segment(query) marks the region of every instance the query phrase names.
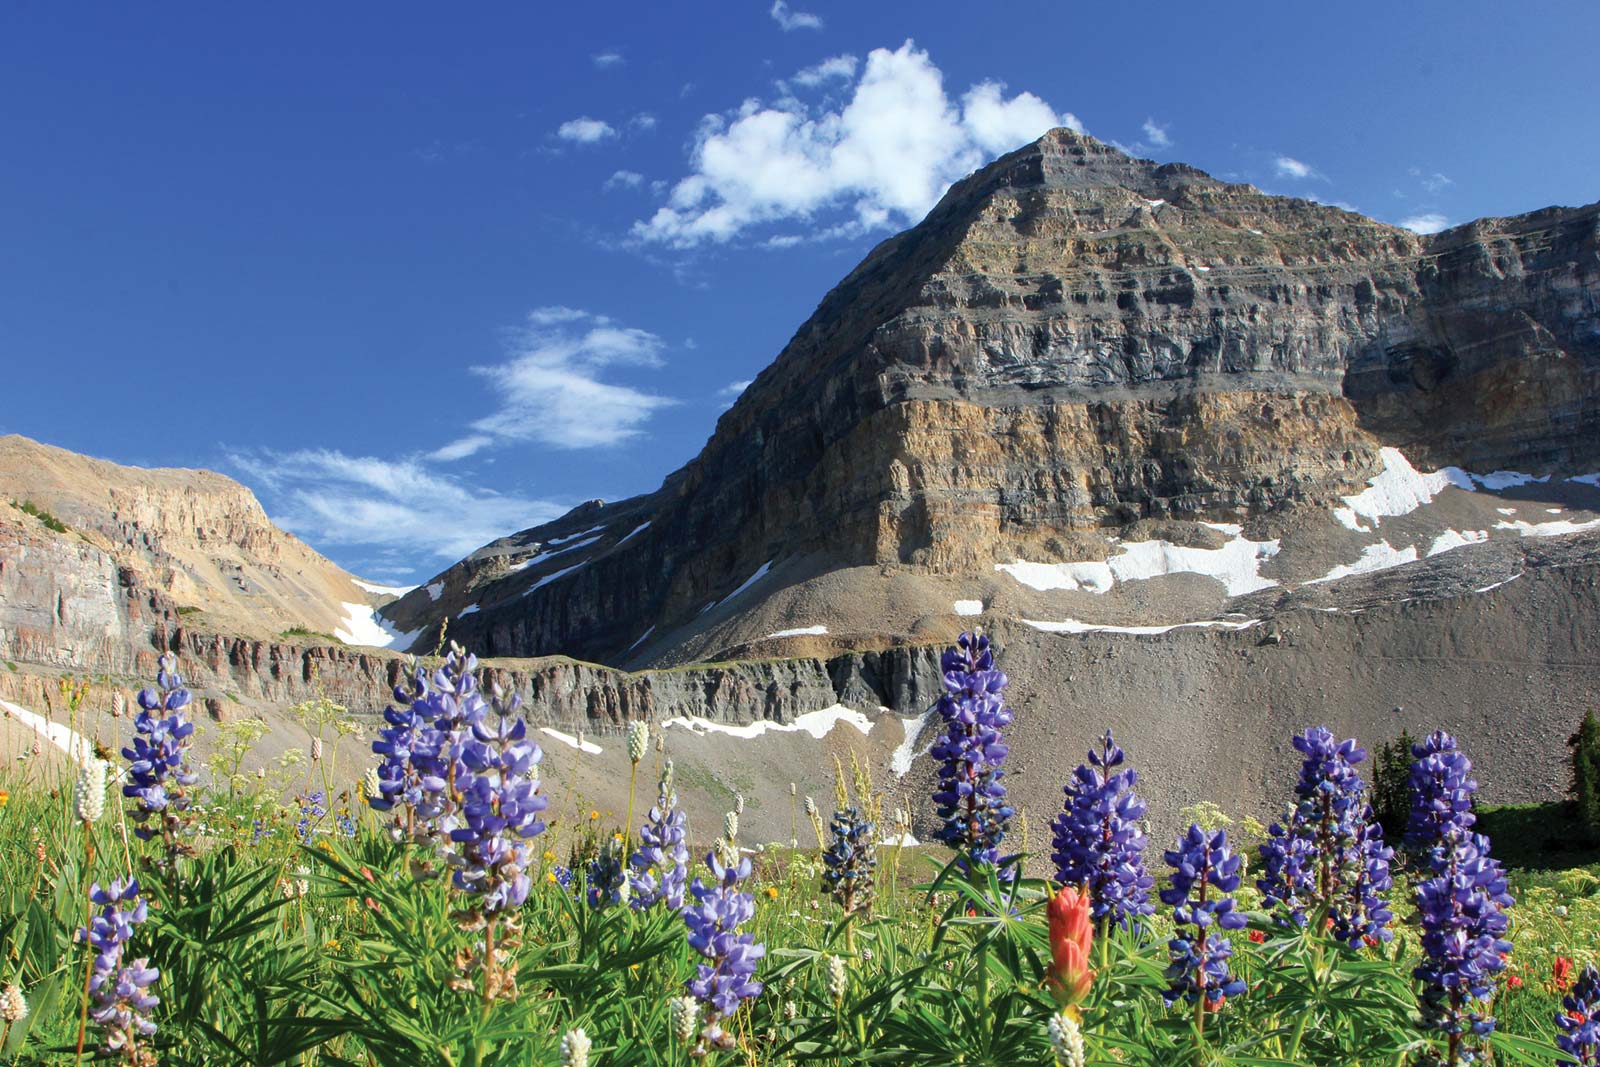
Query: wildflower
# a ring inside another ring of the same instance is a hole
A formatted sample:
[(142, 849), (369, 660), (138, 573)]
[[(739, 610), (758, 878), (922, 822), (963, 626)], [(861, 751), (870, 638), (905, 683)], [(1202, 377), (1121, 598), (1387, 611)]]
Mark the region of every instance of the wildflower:
[(1173, 908), (1178, 930), (1169, 944), (1171, 962), (1165, 974), (1171, 985), (1162, 995), (1169, 1005), (1181, 997), (1192, 1004), (1204, 999), (1207, 1011), (1221, 1008), (1224, 998), (1245, 992), (1245, 983), (1229, 975), (1228, 960), (1232, 953), (1230, 942), (1219, 931), (1242, 929), (1247, 924), (1244, 916), (1236, 911), (1231, 895), (1240, 885), (1240, 859), (1228, 848), (1225, 829), (1209, 834), (1194, 823), (1179, 840), (1175, 849), (1164, 852), (1165, 861), (1172, 867), (1171, 888), (1160, 891), (1160, 900)]
[(310, 749), (310, 758), (313, 763), (318, 763), (322, 760), (323, 754), (323, 740), (319, 737), (312, 738)]
[(122, 755), (130, 761), (128, 784), (123, 787), (123, 795), (138, 802), (132, 816), (137, 825), (134, 833), (145, 841), (161, 835), (167, 840), (169, 857), (179, 851), (176, 840), (183, 816), (192, 803), (186, 789), (197, 781), (197, 774), (186, 765), (185, 757), (195, 725), (183, 713), (192, 698), (176, 668), (176, 657), (170, 652), (160, 656), (156, 688), (142, 689), (136, 697), (141, 709), (135, 721), (136, 736)]
[(368, 767), (359, 781), (360, 789), (360, 796), (369, 802), (382, 797), (381, 785), (377, 768)]
[(680, 1043), (687, 1044), (694, 1039), (698, 1024), (699, 1002), (692, 997), (687, 995), (671, 999), (669, 1005), (669, 1012), (674, 1035)]
[(696, 976), (687, 982), (687, 991), (707, 1007), (706, 1023), (701, 1031), (702, 1046), (725, 1049), (733, 1046), (733, 1036), (721, 1029), (720, 1022), (732, 1016), (742, 1001), (758, 995), (764, 986), (753, 977), (759, 960), (765, 955), (765, 947), (754, 942), (753, 934), (740, 934), (737, 929), (754, 915), (754, 898), (739, 890), (739, 884), (751, 875), (748, 857), (724, 864), (714, 850), (705, 858), (713, 879), (709, 887), (697, 876), (689, 890), (697, 902), (683, 911), (690, 946), (708, 962), (698, 964)]
[(1563, 1011), (1557, 1013), (1555, 1019), (1558, 1032), (1555, 1039), (1558, 1047), (1572, 1058), (1557, 1060), (1557, 1067), (1589, 1067), (1600, 1062), (1600, 971), (1591, 963), (1584, 970), (1570, 993), (1562, 1002)]
[(1474, 824), (1473, 796), (1478, 784), (1469, 777), (1473, 763), (1459, 749), (1454, 738), (1440, 730), (1412, 748), (1414, 760), (1410, 774), (1410, 784), (1413, 800), (1406, 835), (1407, 843), (1420, 850), (1429, 851), (1437, 847), (1452, 833), (1467, 833)]
[(643, 760), (648, 751), (649, 745), (649, 727), (647, 723), (636, 719), (628, 725), (626, 743), (627, 753), (631, 762), (636, 765)]
[(1445, 841), (1433, 850), (1431, 862), (1433, 876), (1418, 883), (1415, 896), (1421, 920), (1424, 960), (1412, 973), (1422, 983), (1421, 1006), (1424, 1026), (1448, 1036), (1450, 1064), (1473, 1055), (1473, 1049), (1463, 1045), (1464, 1039), (1485, 1037), (1494, 1030), (1496, 1020), (1485, 1011), (1493, 995), (1495, 976), (1503, 969), (1512, 946), (1504, 937), (1509, 924), (1503, 910), (1513, 904), (1501, 866), (1488, 855), (1489, 841), (1484, 836), (1447, 826)]
[(1573, 961), (1569, 958), (1557, 955), (1553, 960), (1551, 986), (1555, 992), (1564, 993), (1571, 989), (1573, 984), (1572, 974), (1573, 968)]
[(0, 808), (4, 807), (9, 803), (10, 797), (9, 791), (2, 788), (0, 788)]
[(1296, 790), (1297, 801), (1289, 816), (1269, 828), (1269, 838), (1259, 849), (1264, 862), (1263, 875), (1257, 882), (1268, 906), (1277, 908), (1280, 921), (1303, 927), (1312, 912), (1322, 916), (1326, 931), (1354, 948), (1370, 940), (1390, 940), (1392, 913), (1383, 897), (1393, 883), (1389, 865), (1394, 851), (1385, 845), (1356, 765), (1367, 757), (1353, 738), (1339, 743), (1326, 727), (1313, 727), (1293, 739), (1294, 746), (1304, 757)]
[(1048, 968), (1046, 983), (1058, 1004), (1063, 1007), (1078, 1005), (1087, 997), (1095, 976), (1089, 965), (1092, 942), (1092, 928), (1090, 916), (1090, 898), (1076, 889), (1063, 886), (1049, 901), (1047, 908), (1051, 962)]
[(26, 1018), (29, 1010), (27, 1002), (21, 988), (16, 983), (7, 983), (0, 995), (0, 1019), (7, 1023), (16, 1023)]
[(776, 900), (779, 894), (777, 888), (774, 886), (768, 886), (764, 891), (764, 895), (770, 900)]
[(325, 806), (325, 793), (319, 790), (310, 793), (297, 795), (296, 799), (299, 815), (296, 825), (296, 832), (302, 844), (311, 844), (315, 823), (328, 812)]
[(1258, 944), (1264, 943), (1266, 939), (1264, 932), (1258, 929), (1253, 929), (1248, 932), (1248, 939), (1251, 943)]
[(724, 837), (730, 844), (736, 840), (739, 826), (739, 813), (735, 811), (725, 812), (723, 823), (724, 831)]
[(599, 910), (615, 904), (628, 903), (630, 896), (630, 882), (626, 872), (620, 839), (612, 838), (606, 841), (597, 856), (589, 863), (587, 897), (590, 907)]
[(562, 1037), (559, 1048), (561, 1067), (588, 1067), (588, 1054), (592, 1046), (591, 1041), (582, 1028), (576, 1028), (569, 1031)]
[(818, 810), (813, 798), (809, 795), (804, 798), (803, 809), (808, 818), (814, 818), (818, 817)]
[(834, 1001), (836, 1005), (842, 1002), (848, 991), (848, 976), (844, 960), (840, 957), (828, 955), (824, 957), (825, 979), (825, 986), (828, 996)]
[(160, 975), (142, 958), (124, 965), (124, 952), (136, 926), (147, 919), (147, 904), (139, 898), (140, 889), (136, 879), (114, 881), (104, 890), (97, 882), (91, 886), (90, 899), (100, 909), (82, 935), (95, 953), (88, 987), (91, 1000), (89, 1016), (105, 1034), (104, 1051), (124, 1056), (131, 1063), (141, 1062), (133, 1050), (138, 1037), (154, 1035), (157, 1026), (148, 1018), (159, 999), (147, 991)]
[(1048, 1024), (1048, 1031), (1057, 1067), (1084, 1067), (1086, 1060), (1086, 1050), (1081, 1028), (1076, 1020), (1065, 1010), (1052, 1016)]
[(1108, 729), (1098, 749), (1088, 751), (1088, 766), (1080, 765), (1065, 790), (1065, 806), (1053, 823), (1054, 860), (1060, 885), (1086, 886), (1095, 922), (1128, 926), (1154, 911), (1148, 894), (1154, 883), (1145, 870), (1143, 855), (1147, 841), (1139, 825), (1148, 807), (1135, 791), (1137, 773), (1131, 769), (1111, 773), (1125, 762), (1124, 751), (1115, 744)]
[(74, 789), (74, 805), (77, 818), (84, 823), (95, 823), (100, 821), (105, 813), (108, 765), (105, 760), (89, 757), (81, 765)]
[(1512, 975), (1507, 978), (1507, 986), (1508, 990), (1513, 990), (1523, 988), (1523, 981), (1521, 977), (1516, 975)]
[(649, 811), (646, 822), (640, 829), (640, 845), (629, 859), (633, 907), (644, 910), (659, 902), (675, 912), (683, 907), (689, 857), (686, 841), (686, 822), (684, 813), (678, 809), (677, 797), (673, 789), (673, 764), (667, 759), (663, 769), (655, 805)]
[(871, 909), (874, 890), (874, 872), (877, 862), (874, 823), (867, 818), (856, 805), (849, 804), (834, 812), (829, 828), (829, 843), (822, 856), (824, 867), (822, 879), (827, 890), (848, 914)]
[(1001, 695), (1009, 680), (996, 668), (988, 637), (965, 632), (940, 659), (946, 691), (935, 706), (946, 725), (946, 734), (930, 751), (940, 764), (939, 785), (933, 797), (943, 824), (937, 837), (978, 864), (1001, 867), (1008, 882), (1016, 874), (998, 853), (1013, 809), (1006, 801), (1000, 765), (1009, 751), (1001, 738), (1001, 731), (1013, 718)]
[(111, 700), (110, 714), (114, 718), (123, 718), (126, 712), (126, 698), (121, 690), (118, 690), (113, 693)]
[(590, 821), (597, 821), (599, 818), (599, 813), (596, 809), (591, 809), (589, 813), (589, 817)]

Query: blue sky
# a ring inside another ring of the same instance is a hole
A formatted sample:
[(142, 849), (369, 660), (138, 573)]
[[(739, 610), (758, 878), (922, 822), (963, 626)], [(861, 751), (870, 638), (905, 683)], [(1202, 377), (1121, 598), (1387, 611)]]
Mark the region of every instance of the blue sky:
[(1285, 4), (880, 3), (728, 1), (707, 4), (471, 5), (8, 5), (0, 24), (0, 429), (123, 462), (220, 468), (254, 487), (273, 516), (358, 575), (395, 582), (422, 579), (482, 542), (546, 519), (585, 499), (647, 492), (701, 447), (738, 388), (772, 360), (825, 293), (876, 241), (916, 221), (950, 180), (1057, 123), (1273, 192), (1311, 196), (1422, 229), (1600, 197), (1600, 84), (1592, 74), (1600, 6), (1588, 0), (1520, 5), (1468, 2)]

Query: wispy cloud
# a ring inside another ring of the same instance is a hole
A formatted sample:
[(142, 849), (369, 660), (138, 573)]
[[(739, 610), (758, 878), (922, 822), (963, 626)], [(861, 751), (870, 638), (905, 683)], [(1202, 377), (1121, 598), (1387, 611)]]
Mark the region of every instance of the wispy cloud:
[[(752, 99), (731, 113), (707, 115), (702, 122), (692, 150), (693, 172), (676, 183), (664, 208), (632, 228), (636, 239), (683, 248), (733, 239), (751, 228), (785, 220), (803, 220), (829, 235), (850, 236), (920, 220), (952, 183), (996, 155), (1024, 145), (1056, 125), (1083, 129), (1077, 119), (1026, 91), (1007, 97), (1004, 85), (989, 80), (973, 86), (956, 103), (945, 94), (942, 73), (926, 53), (907, 40), (899, 49), (872, 51), (845, 105), (812, 107), (789, 96), (768, 106)], [(817, 216), (831, 210), (842, 215), (819, 226)]]
[(1419, 168), (1412, 167), (1409, 172), (1429, 194), (1437, 194), (1455, 184), (1453, 180), (1444, 174), (1436, 172), (1425, 172)]
[(719, 396), (730, 398), (736, 397), (740, 395), (752, 384), (752, 380), (738, 380), (730, 383), (722, 388), (719, 392)]
[(497, 396), (497, 409), (469, 424), (471, 431), (433, 454), (440, 459), (463, 459), (495, 444), (532, 441), (563, 450), (611, 446), (638, 436), (655, 410), (677, 403), (674, 399), (601, 378), (618, 367), (661, 367), (664, 340), (648, 331), (620, 326), (607, 317), (577, 309), (552, 305), (529, 312), (526, 325), (509, 334), (510, 359), (500, 364), (472, 367), (472, 372), (487, 381)]
[(823, 20), (815, 14), (791, 10), (785, 0), (774, 0), (769, 13), (785, 33), (800, 29), (821, 30), (824, 25)]
[(1276, 172), (1280, 177), (1302, 180), (1317, 178), (1321, 176), (1315, 168), (1308, 164), (1292, 157), (1281, 155), (1274, 160)]
[(1450, 227), (1450, 221), (1445, 215), (1435, 212), (1429, 212), (1408, 217), (1400, 221), (1400, 226), (1419, 234), (1426, 235), (1440, 232)]
[(606, 70), (624, 65), (626, 61), (624, 56), (620, 52), (614, 51), (607, 51), (592, 55), (591, 59), (597, 69)]
[(585, 116), (564, 122), (555, 133), (560, 139), (579, 144), (592, 144), (617, 136), (617, 131), (605, 121)]
[(619, 188), (638, 188), (644, 181), (644, 175), (630, 170), (616, 170), (604, 184), (604, 189), (609, 190)]
[(431, 471), (420, 458), (387, 459), (349, 455), (339, 450), (309, 449), (284, 452), (264, 450), (233, 452), (228, 459), (263, 495), (274, 522), (316, 545), (366, 547), (392, 573), (405, 573), (414, 567), (432, 567), (431, 559), (454, 560), (497, 538), (556, 518), (568, 509), (557, 502), (498, 494)]
[(1142, 129), (1149, 144), (1155, 148), (1162, 148), (1169, 147), (1172, 143), (1168, 131), (1171, 127), (1158, 124), (1152, 116), (1144, 122)]
[(812, 88), (834, 80), (848, 81), (854, 78), (860, 62), (855, 55), (842, 54), (824, 60), (813, 66), (805, 68), (795, 73), (789, 80), (797, 85), (808, 88)]

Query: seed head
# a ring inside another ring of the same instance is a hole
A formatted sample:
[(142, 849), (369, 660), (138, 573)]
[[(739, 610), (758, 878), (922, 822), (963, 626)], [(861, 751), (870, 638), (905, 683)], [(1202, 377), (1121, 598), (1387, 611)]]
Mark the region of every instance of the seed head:
[(797, 786), (795, 782), (789, 783), (790, 787), (791, 798), (794, 798), (797, 794)]
[(643, 760), (648, 750), (649, 744), (649, 726), (645, 721), (636, 720), (628, 726), (627, 741), (627, 750), (630, 761), (636, 765)]
[(725, 813), (724, 820), (724, 836), (730, 844), (736, 840), (739, 826), (739, 819), (737, 810)]
[(365, 772), (361, 780), (363, 798), (372, 799), (381, 797), (381, 791), (378, 773), (376, 767), (369, 767)]
[(86, 823), (100, 822), (105, 813), (108, 763), (103, 760), (91, 757), (85, 761), (81, 767), (74, 789), (74, 804), (77, 818)]
[(813, 818), (817, 817), (818, 810), (814, 800), (811, 796), (807, 796), (804, 801), (804, 809), (807, 816)]
[(848, 990), (848, 977), (844, 960), (840, 957), (830, 955), (825, 957), (825, 980), (826, 990), (830, 998), (837, 1003), (842, 1002)]
[(735, 793), (735, 805), (734, 810), (737, 815), (742, 815), (745, 807), (745, 799), (741, 793)]
[(312, 738), (310, 749), (310, 757), (312, 762), (316, 763), (321, 761), (323, 754), (323, 743), (321, 737)]
[(1051, 1017), (1047, 1027), (1058, 1067), (1084, 1067), (1086, 1060), (1085, 1044), (1080, 1026), (1067, 1012), (1063, 1011)]
[(111, 702), (111, 715), (115, 718), (120, 718), (124, 716), (126, 712), (126, 699), (123, 693), (119, 690), (113, 694)]
[(560, 1043), (560, 1059), (561, 1067), (588, 1067), (588, 1056), (592, 1043), (582, 1028), (574, 1028), (564, 1035)]
[(17, 1023), (28, 1016), (28, 1005), (21, 989), (16, 983), (7, 983), (0, 995), (0, 1018), (7, 1023)]
[(687, 1044), (694, 1040), (698, 1026), (699, 1003), (690, 995), (672, 998), (670, 1005), (670, 1015), (674, 1035), (680, 1043)]

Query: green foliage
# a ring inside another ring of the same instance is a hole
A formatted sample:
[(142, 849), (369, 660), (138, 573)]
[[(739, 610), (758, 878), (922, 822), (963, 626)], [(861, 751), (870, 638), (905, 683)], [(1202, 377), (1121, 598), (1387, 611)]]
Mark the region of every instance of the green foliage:
[(1399, 737), (1382, 745), (1373, 764), (1372, 802), (1375, 814), (1384, 831), (1386, 840), (1392, 843), (1398, 843), (1407, 826), (1411, 803), (1409, 779), (1413, 759), (1412, 750), (1415, 740), (1406, 730)]
[(21, 502), (12, 499), (11, 505), (24, 513), (37, 518), (47, 528), (58, 533), (70, 533), (70, 527), (47, 511), (40, 508), (31, 501), (26, 500)]
[(1600, 721), (1591, 709), (1586, 713), (1578, 730), (1568, 741), (1572, 749), (1571, 765), (1572, 769), (1571, 794), (1578, 822), (1590, 842), (1600, 842)]
[(309, 638), (335, 645), (343, 643), (332, 635), (319, 631), (312, 630), (303, 626), (295, 626), (280, 632), (278, 636), (283, 639), (304, 638)]

